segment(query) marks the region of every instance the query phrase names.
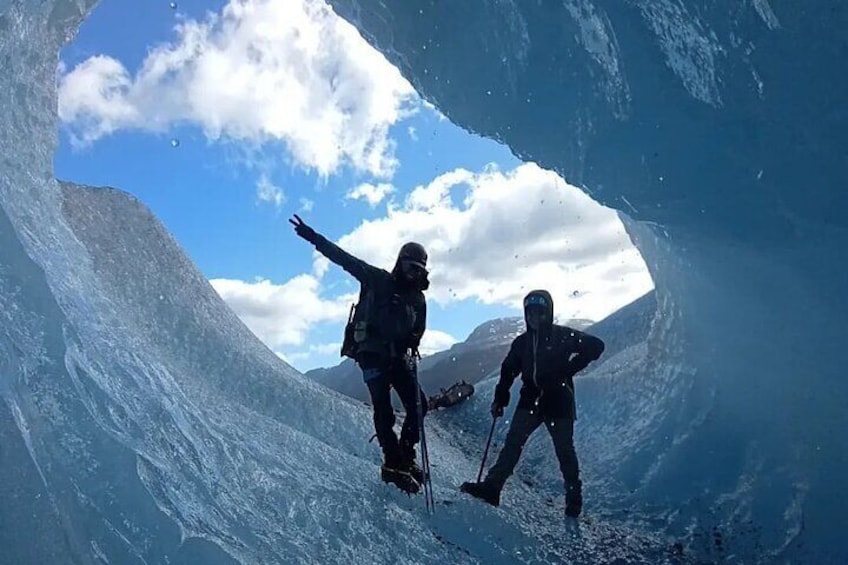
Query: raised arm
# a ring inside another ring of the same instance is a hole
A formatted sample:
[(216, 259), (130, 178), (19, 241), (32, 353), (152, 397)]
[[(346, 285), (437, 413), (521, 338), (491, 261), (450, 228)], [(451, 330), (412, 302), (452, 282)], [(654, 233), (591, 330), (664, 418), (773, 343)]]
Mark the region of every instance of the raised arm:
[(368, 284), (379, 271), (379, 269), (352, 255), (333, 243), (302, 221), (299, 216), (294, 215), (295, 220), (289, 219), (290, 223), (295, 226), (295, 231), (298, 236), (313, 244), (320, 253), (352, 275), (362, 284)]

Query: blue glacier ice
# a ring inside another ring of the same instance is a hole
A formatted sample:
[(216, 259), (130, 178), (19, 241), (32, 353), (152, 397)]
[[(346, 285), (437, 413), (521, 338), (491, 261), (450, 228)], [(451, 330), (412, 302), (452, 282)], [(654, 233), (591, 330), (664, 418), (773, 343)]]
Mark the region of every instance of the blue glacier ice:
[(519, 156), (553, 170), (628, 217), (629, 232), (646, 260), (655, 284), (660, 311), (642, 363), (631, 367), (629, 378), (602, 385), (608, 395), (594, 409), (605, 425), (585, 427), (606, 459), (605, 480), (630, 494), (621, 502), (646, 508), (660, 505), (671, 528), (715, 527), (727, 555), (754, 555), (768, 561), (847, 562), (848, 546), (841, 539), (848, 523), (842, 504), (848, 493), (848, 438), (845, 325), (848, 316), (848, 230), (848, 75), (845, 71), (848, 6), (842, 2), (804, 3), (773, 0), (573, 0), (531, 2), (476, 0), (461, 3), (346, 0), (330, 0), (333, 7), (399, 68), (421, 94), (460, 126), (506, 143)]
[(792, 562), (839, 563), (848, 561), (842, 502), (848, 494), (844, 322), (848, 318), (846, 249), (848, 115), (844, 66), (848, 4), (780, 1), (632, 0), (537, 2), (470, 0), (460, 3), (333, 0), (332, 5), (397, 65), (418, 91), (456, 123), (509, 145), (517, 155), (554, 170), (617, 210), (650, 267), (656, 290), (648, 339), (622, 344), (579, 381), (577, 448), (583, 463), (588, 520), (565, 525), (553, 453), (543, 433), (534, 438), (499, 510), (482, 506), (457, 494), (457, 484), (476, 475), (494, 380), (482, 381), (471, 401), (431, 419), (428, 429), (437, 503), (435, 516), (426, 515), (421, 498), (409, 498), (377, 482), (379, 463), (367, 407), (304, 378), (263, 346), (231, 312), (145, 205), (119, 190), (56, 181), (51, 164), (56, 141), (56, 69), (59, 51), (95, 4), (93, 0), (0, 0), (0, 421), (0, 563), (309, 563)]

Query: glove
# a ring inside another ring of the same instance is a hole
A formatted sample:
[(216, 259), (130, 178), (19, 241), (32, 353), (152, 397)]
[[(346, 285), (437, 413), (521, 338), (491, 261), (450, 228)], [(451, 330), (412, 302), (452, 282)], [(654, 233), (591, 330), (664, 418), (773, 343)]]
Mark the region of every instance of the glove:
[(307, 225), (296, 213), (294, 216), (295, 220), (289, 219), (290, 223), (295, 226), (295, 231), (298, 236), (313, 244), (317, 238), (317, 234), (314, 229)]
[(494, 400), (491, 405), (491, 409), (490, 410), (493, 417), (497, 418), (503, 416), (504, 411), (504, 407), (496, 400)]

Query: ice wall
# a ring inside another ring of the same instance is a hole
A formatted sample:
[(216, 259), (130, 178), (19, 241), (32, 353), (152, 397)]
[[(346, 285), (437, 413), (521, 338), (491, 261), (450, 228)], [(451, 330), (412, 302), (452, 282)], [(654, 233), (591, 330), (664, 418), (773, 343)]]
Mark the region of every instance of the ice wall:
[[(671, 532), (720, 534), (725, 558), (835, 562), (848, 561), (840, 536), (847, 523), (839, 503), (846, 496), (846, 390), (842, 323), (846, 316), (846, 137), (844, 39), (848, 6), (789, 2), (614, 1), (413, 3), (333, 1), (333, 5), (398, 65), (419, 91), (457, 123), (510, 144), (517, 154), (551, 168), (629, 216), (629, 230), (652, 270), (660, 313), (648, 343), (615, 356), (627, 370), (609, 371), (577, 384), (583, 403), (577, 443), (584, 448), (588, 492), (608, 506), (631, 507)], [(397, 555), (393, 535), (413, 541), (403, 548), (407, 560), (494, 561), (516, 555), (601, 561), (638, 556), (639, 537), (600, 535), (583, 542), (561, 535), (531, 488), (512, 491), (505, 514), (458, 502), (438, 527), (440, 539), (403, 504), (366, 505), (374, 463), (355, 451), (369, 428), (367, 414), (338, 397), (317, 391), (237, 330), (202, 291), (195, 308), (176, 283), (191, 280), (178, 253), (165, 258), (177, 278), (166, 287), (169, 305), (140, 289), (156, 289), (155, 273), (141, 271), (129, 238), (115, 249), (99, 245), (108, 234), (84, 233), (87, 213), (105, 213), (118, 202), (55, 183), (51, 165), (55, 136), (55, 71), (58, 52), (93, 2), (0, 1), (0, 100), (0, 242), (0, 431), (3, 458), (0, 562), (162, 561), (182, 562), (273, 561), (363, 557), (374, 562)], [(445, 441), (438, 450), (444, 487), (473, 475), (474, 467)], [(319, 403), (337, 419), (302, 423), (309, 402)], [(485, 514), (485, 536), (461, 551), (457, 544)], [(157, 316), (185, 342), (164, 339), (149, 316)], [(282, 378), (291, 401), (282, 403), (271, 382)], [(315, 501), (334, 501), (339, 514), (315, 511)], [(119, 212), (141, 218), (144, 212), (125, 199)], [(204, 370), (185, 376), (186, 353)], [(485, 406), (469, 403), (481, 426), (485, 430)], [(208, 362), (197, 346), (209, 340)]]
[(383, 563), (475, 563), (572, 561), (657, 560), (665, 553), (664, 540), (638, 527), (603, 521), (564, 536), (561, 503), (547, 505), (532, 491), (508, 498), (502, 510), (487, 508), (457, 492), (458, 483), (473, 477), (487, 415), (485, 402), (468, 407), (474, 414), (463, 425), (464, 453), (435, 421), (428, 429), (438, 503), (437, 517), (426, 515), (421, 498), (413, 499), (378, 481), (380, 453), (368, 440), (373, 427), (368, 409), (304, 379), (262, 345), (225, 305), (164, 228), (140, 202), (118, 190), (56, 183), (50, 161), (56, 142), (55, 70), (60, 49), (92, 3), (0, 1), (0, 167), (0, 497), (0, 563)]
[[(55, 76), (59, 50), (94, 2), (5, 2), (0, 5), (0, 98), (5, 101), (0, 117), (0, 454), (0, 489), (4, 502), (0, 518), (0, 563), (122, 562), (217, 563), (321, 559), (324, 553), (341, 551), (319, 541), (335, 518), (325, 514), (311, 519), (312, 506), (357, 489), (364, 474), (375, 474), (363, 445), (370, 428), (367, 412), (305, 380), (260, 343), (233, 314), (144, 206), (120, 191), (59, 184), (53, 177), (52, 156), (57, 139)], [(356, 488), (338, 480), (346, 467)], [(298, 527), (279, 528), (280, 514)], [(323, 479), (328, 482), (320, 492), (309, 491)], [(355, 525), (350, 534), (355, 539), (364, 537)], [(314, 547), (302, 547), (317, 536)]]
[(839, 538), (848, 521), (839, 506), (848, 492), (846, 399), (844, 322), (848, 317), (846, 250), (848, 117), (844, 30), (848, 24), (848, 4), (833, 2), (656, 0), (468, 1), (463, 3), (347, 0), (331, 0), (331, 4), (395, 64), (420, 92), (455, 123), (508, 144), (518, 156), (552, 169), (631, 218), (630, 231), (652, 271), (661, 312), (641, 367), (625, 387), (610, 387), (601, 430), (621, 445), (619, 456), (608, 460), (604, 469), (634, 502), (667, 508), (668, 523), (681, 529), (725, 532), (725, 549), (770, 559), (799, 557), (822, 561), (846, 561), (848, 552)]

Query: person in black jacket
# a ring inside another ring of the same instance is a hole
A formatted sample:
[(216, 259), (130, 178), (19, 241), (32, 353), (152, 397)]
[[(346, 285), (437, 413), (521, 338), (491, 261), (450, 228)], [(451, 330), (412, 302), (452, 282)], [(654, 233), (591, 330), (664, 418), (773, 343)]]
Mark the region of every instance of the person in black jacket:
[[(415, 461), (415, 446), (419, 441), (419, 415), (422, 426), (428, 403), (426, 395), (417, 383), (418, 348), (426, 327), (426, 301), (423, 292), (429, 287), (426, 250), (419, 243), (409, 242), (401, 247), (392, 273), (371, 265), (348, 253), (319, 234), (295, 215), (292, 223), (298, 236), (313, 244), (318, 251), (357, 279), (361, 284), (359, 302), (347, 329), (341, 354), (353, 357), (361, 369), (372, 400), (375, 431), (384, 456), (381, 472), (382, 479), (410, 493), (418, 492), (425, 476)], [(393, 387), (403, 403), (406, 414), (399, 439), (393, 429), (395, 418), (390, 395)]]
[(502, 363), (500, 379), (496, 387), (491, 410), (493, 417), (500, 417), (510, 400), (510, 389), (516, 377), (521, 373), (523, 383), (518, 404), (503, 447), (494, 466), (489, 470), (484, 481), (462, 483), (461, 490), (498, 507), (500, 501), (500, 494), (508, 477), (512, 474), (526, 442), (534, 431), (544, 423), (553, 440), (565, 486), (566, 516), (578, 517), (582, 509), (582, 483), (579, 477), (579, 466), (573, 442), (573, 426), (576, 415), (573, 376), (601, 356), (605, 346), (602, 340), (586, 333), (553, 323), (553, 301), (549, 292), (535, 289), (524, 298), (524, 313), (527, 330), (514, 340), (506, 357)]

